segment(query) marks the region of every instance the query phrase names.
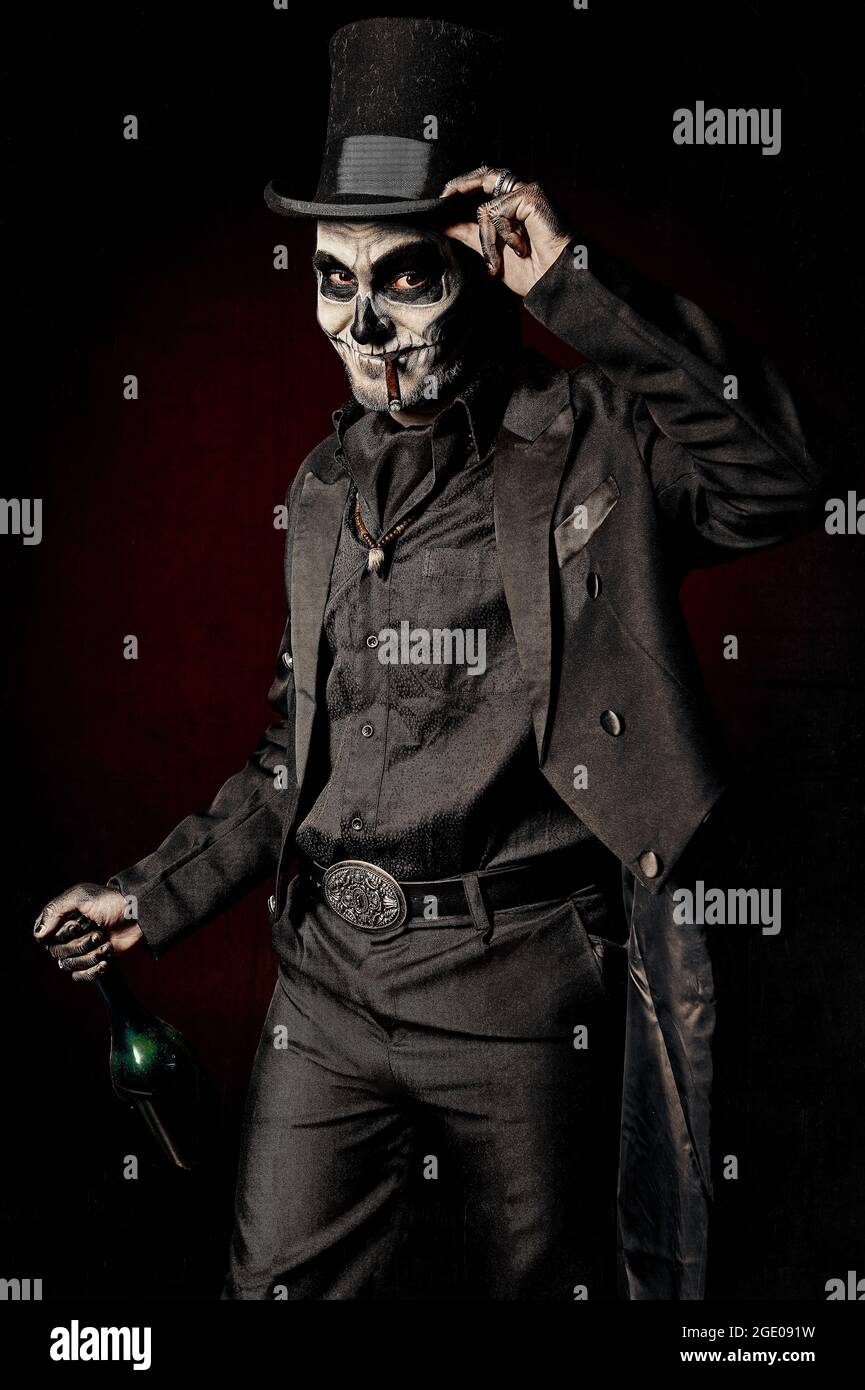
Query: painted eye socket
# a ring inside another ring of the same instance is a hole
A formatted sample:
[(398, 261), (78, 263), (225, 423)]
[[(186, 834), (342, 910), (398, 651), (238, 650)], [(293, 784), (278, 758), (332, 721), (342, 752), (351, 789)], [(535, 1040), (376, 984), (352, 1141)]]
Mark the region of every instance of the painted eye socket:
[(425, 287), (430, 283), (429, 278), (421, 273), (412, 271), (407, 271), (393, 279), (390, 283), (391, 288), (397, 290), (406, 290)]
[(348, 271), (335, 269), (326, 273), (325, 278), (326, 283), (333, 285), (342, 287), (356, 285), (356, 278)]

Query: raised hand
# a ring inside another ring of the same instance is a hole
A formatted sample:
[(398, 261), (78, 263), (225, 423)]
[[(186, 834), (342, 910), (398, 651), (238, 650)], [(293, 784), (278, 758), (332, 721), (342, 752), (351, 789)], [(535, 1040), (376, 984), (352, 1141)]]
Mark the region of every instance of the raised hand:
[(444, 226), (444, 233), (474, 248), (486, 261), (490, 274), (500, 276), (506, 285), (521, 297), (526, 295), (569, 243), (571, 237), (539, 184), (519, 182), (508, 170), (483, 166), (448, 181), (440, 195), (485, 193), (493, 196), (477, 208), (477, 222), (461, 221)]

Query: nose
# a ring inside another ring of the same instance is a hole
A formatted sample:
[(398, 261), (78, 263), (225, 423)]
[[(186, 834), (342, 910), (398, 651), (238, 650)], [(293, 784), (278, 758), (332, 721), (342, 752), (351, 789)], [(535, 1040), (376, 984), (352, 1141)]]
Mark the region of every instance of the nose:
[(384, 342), (392, 335), (393, 329), (392, 321), (378, 318), (369, 297), (357, 298), (354, 317), (350, 330), (351, 335), (358, 344), (367, 345)]

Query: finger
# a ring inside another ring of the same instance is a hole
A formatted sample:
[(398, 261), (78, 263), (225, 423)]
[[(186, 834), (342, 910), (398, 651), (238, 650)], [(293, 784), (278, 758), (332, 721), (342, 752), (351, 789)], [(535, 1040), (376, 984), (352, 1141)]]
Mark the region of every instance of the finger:
[(62, 958), (57, 960), (58, 968), (66, 973), (71, 974), (74, 978), (82, 973), (86, 973), (101, 963), (107, 963), (113, 952), (112, 942), (104, 942), (94, 950), (88, 951), (76, 957)]
[(86, 905), (86, 899), (78, 887), (67, 890), (47, 904), (40, 915), (34, 928), (34, 933), (40, 940), (56, 931), (59, 926), (69, 914)]
[(528, 254), (530, 247), (528, 234), (525, 229), (525, 223), (537, 209), (534, 193), (536, 186), (521, 184), (508, 193), (503, 194), (484, 205), (488, 210), (496, 226), (503, 220), (516, 235), (520, 242), (520, 248), (508, 241), (517, 254)]
[(449, 180), (444, 186), (439, 196), (445, 197), (460, 193), (467, 193), (480, 190), (492, 192), (493, 183), (487, 191), (483, 189), (483, 179), (492, 172), (488, 165), (482, 165), (473, 170)]
[(504, 168), (498, 167), (494, 168), (484, 164), (464, 174), (457, 176), (446, 184), (439, 196), (444, 197), (456, 194), (466, 194), (474, 192), (483, 192), (490, 195), (494, 192), (496, 182), (500, 174), (507, 172)]
[(477, 220), (457, 222), (441, 227), (442, 234), (459, 241), (468, 246), (479, 254), (482, 254)]
[(532, 214), (539, 211), (538, 201), (540, 193), (538, 185), (520, 183), (507, 193), (491, 200), (483, 206), (488, 208), (492, 216), (503, 216), (512, 222), (525, 223)]
[[(95, 924), (80, 915), (76, 915), (63, 921), (51, 938), (52, 944), (69, 942), (95, 929)], [(46, 943), (47, 949), (51, 950), (51, 945)]]
[(77, 961), (99, 951), (104, 955), (111, 954), (111, 944), (101, 932), (91, 932), (75, 940), (61, 945), (53, 943), (47, 947), (48, 953), (52, 958), (62, 963), (63, 968), (75, 969)]
[(108, 968), (108, 961), (104, 960), (88, 969), (79, 971), (75, 971), (72, 975), (73, 982), (78, 983), (89, 983), (104, 975)]
[(492, 209), (489, 209), (489, 216), (497, 234), (502, 240), (518, 257), (523, 258), (528, 254), (528, 246), (524, 234), (518, 224)]
[(481, 250), (491, 275), (498, 275), (501, 269), (502, 263), (498, 248), (496, 230), (483, 205), (478, 211), (478, 225)]

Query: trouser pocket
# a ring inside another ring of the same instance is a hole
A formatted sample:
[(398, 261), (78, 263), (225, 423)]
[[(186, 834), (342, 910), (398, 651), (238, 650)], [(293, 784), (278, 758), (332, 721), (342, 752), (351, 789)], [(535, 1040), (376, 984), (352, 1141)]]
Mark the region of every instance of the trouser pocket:
[(303, 936), (301, 928), (304, 914), (306, 896), (302, 876), (297, 873), (287, 886), (284, 903), (277, 918), (273, 919), (271, 932), (273, 948), (278, 958), (285, 964), (301, 970), (303, 963)]
[(598, 983), (606, 998), (616, 997), (621, 991), (627, 978), (627, 945), (615, 939), (616, 931), (622, 924), (614, 921), (611, 915), (611, 904), (602, 890), (593, 888), (573, 895), (570, 900), (577, 926), (585, 940), (587, 951), (592, 959)]
[(623, 990), (627, 980), (627, 945), (591, 934), (589, 934), (589, 941), (596, 959), (600, 976), (608, 998), (617, 995)]

